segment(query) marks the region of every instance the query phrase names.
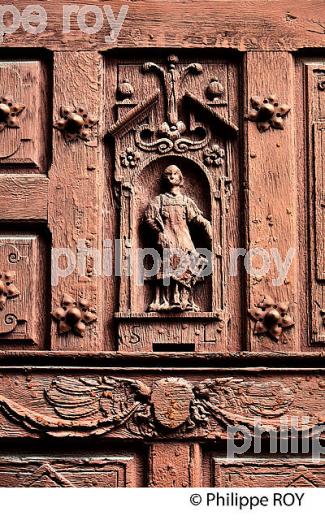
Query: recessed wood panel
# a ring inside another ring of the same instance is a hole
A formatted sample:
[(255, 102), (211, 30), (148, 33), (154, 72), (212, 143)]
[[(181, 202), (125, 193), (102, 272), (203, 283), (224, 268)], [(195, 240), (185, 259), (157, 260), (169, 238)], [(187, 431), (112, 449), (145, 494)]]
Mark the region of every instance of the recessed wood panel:
[(0, 349), (15, 348), (36, 348), (41, 350), (44, 346), (48, 306), (46, 288), (48, 286), (47, 257), (45, 242), (41, 236), (34, 234), (25, 235), (18, 233), (14, 235), (6, 234), (0, 234), (0, 268), (1, 272), (0, 319)]
[(210, 482), (206, 482), (206, 486), (225, 487), (296, 487), (325, 487), (325, 466), (324, 462), (311, 461), (310, 459), (294, 459), (290, 460), (262, 459), (246, 459), (230, 460), (214, 457), (211, 459), (211, 478)]
[(141, 459), (135, 453), (124, 453), (126, 454), (109, 457), (94, 457), (90, 456), (82, 457), (36, 457), (26, 456), (7, 458), (0, 458), (0, 487), (106, 487), (110, 488), (125, 487), (141, 487), (143, 480)]
[[(0, 61), (0, 97), (6, 98), (9, 102), (2, 100), (3, 111), (1, 113), (1, 122), (4, 127), (0, 132), (0, 175), (6, 168), (10, 168), (12, 173), (33, 172), (44, 173), (51, 156), (47, 137), (51, 135), (50, 110), (52, 105), (51, 92), (47, 75), (46, 64), (39, 60), (13, 60), (11, 61)], [(5, 115), (5, 104), (12, 111), (17, 110), (16, 105), (22, 107), (22, 111), (15, 117), (15, 127), (11, 127)]]
[(309, 337), (312, 344), (325, 344), (325, 339), (325, 243), (324, 237), (325, 229), (325, 184), (324, 175), (325, 133), (325, 68), (323, 64), (318, 62), (306, 65), (307, 79), (307, 88), (305, 95), (307, 102), (307, 112), (308, 120), (306, 140), (309, 146), (307, 150), (309, 157), (309, 184), (308, 209), (310, 226), (309, 227), (309, 259), (310, 279), (311, 283), (309, 287)]

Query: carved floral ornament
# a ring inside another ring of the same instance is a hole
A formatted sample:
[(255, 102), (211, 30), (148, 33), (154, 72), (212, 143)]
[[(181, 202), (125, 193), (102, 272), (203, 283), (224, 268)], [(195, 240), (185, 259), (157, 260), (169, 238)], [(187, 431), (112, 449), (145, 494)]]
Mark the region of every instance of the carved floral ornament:
[(207, 147), (203, 152), (204, 163), (208, 166), (212, 166), (216, 167), (220, 166), (224, 163), (225, 151), (223, 148), (216, 144), (213, 144), (211, 147)]
[(71, 332), (78, 336), (83, 337), (86, 331), (86, 327), (98, 319), (93, 308), (91, 310), (88, 300), (81, 298), (77, 301), (68, 294), (64, 294), (61, 301), (61, 305), (54, 310), (52, 314), (53, 319), (57, 321), (58, 325), (58, 334), (62, 334)]
[(276, 95), (270, 95), (264, 99), (258, 96), (253, 96), (250, 101), (251, 103), (251, 109), (247, 115), (246, 118), (250, 121), (256, 122), (257, 127), (260, 132), (264, 132), (271, 128), (284, 130), (284, 119), (288, 114), (290, 110), (289, 105), (279, 103)]
[(19, 124), (19, 120), (18, 116), (22, 113), (25, 108), (24, 104), (18, 102), (14, 102), (12, 98), (3, 95), (0, 99), (0, 132), (4, 130), (6, 127), (11, 128), (20, 128)]
[(60, 110), (60, 118), (54, 124), (54, 128), (58, 129), (63, 135), (67, 142), (75, 141), (79, 139), (85, 141), (89, 141), (92, 136), (92, 129), (98, 121), (98, 119), (88, 113), (86, 109), (82, 107), (77, 107), (77, 108), (62, 106)]
[(122, 167), (126, 167), (135, 168), (140, 159), (140, 155), (138, 151), (134, 150), (130, 147), (128, 147), (125, 151), (121, 153), (120, 158)]
[[(205, 379), (198, 383), (193, 383), (182, 378), (167, 377), (148, 383), (132, 379), (101, 376), (77, 377), (60, 376), (52, 380), (50, 386), (44, 389), (44, 397), (49, 409), (47, 415), (26, 407), (0, 394), (0, 409), (9, 418), (28, 430), (55, 437), (84, 437), (107, 434), (114, 430), (118, 432), (126, 431), (135, 437), (178, 436), (225, 436), (228, 425), (244, 425), (254, 433), (254, 426), (258, 417), (261, 425), (278, 432), (281, 428), (281, 416), (290, 412), (298, 387), (289, 387), (277, 381), (259, 381), (227, 377), (214, 379)], [(307, 427), (301, 423), (301, 429)]]
[(261, 334), (267, 334), (274, 340), (278, 341), (282, 334), (284, 329), (294, 326), (294, 320), (289, 314), (289, 304), (286, 302), (276, 304), (273, 299), (267, 296), (258, 304), (254, 307), (248, 310), (250, 317), (255, 321), (254, 334), (258, 335)]
[(14, 283), (15, 276), (15, 272), (11, 271), (7, 271), (3, 272), (0, 272), (0, 312), (5, 308), (5, 305), (8, 299), (13, 299), (19, 296), (20, 293)]

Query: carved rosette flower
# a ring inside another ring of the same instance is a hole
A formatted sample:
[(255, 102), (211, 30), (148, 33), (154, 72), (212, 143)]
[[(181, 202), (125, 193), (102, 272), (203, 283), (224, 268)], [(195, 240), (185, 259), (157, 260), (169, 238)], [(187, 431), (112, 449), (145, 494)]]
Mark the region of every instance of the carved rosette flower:
[(19, 128), (19, 121), (18, 117), (25, 108), (25, 104), (14, 102), (11, 98), (2, 96), (0, 99), (0, 132), (4, 130), (5, 127), (14, 128)]
[(270, 95), (264, 99), (258, 96), (251, 97), (251, 110), (246, 116), (249, 121), (256, 122), (257, 127), (260, 132), (267, 131), (271, 127), (275, 129), (284, 129), (284, 119), (290, 111), (290, 107), (286, 104), (279, 104), (277, 96), (273, 95)]
[(181, 121), (179, 121), (174, 124), (170, 124), (167, 122), (163, 122), (159, 128), (159, 134), (168, 138), (174, 141), (180, 138), (182, 134), (186, 131), (186, 127), (184, 123)]
[(225, 153), (224, 149), (218, 145), (214, 143), (211, 147), (207, 148), (203, 151), (203, 157), (204, 163), (208, 166), (212, 166), (217, 167), (222, 165), (224, 161)]
[(15, 272), (11, 271), (7, 271), (5, 272), (0, 272), (0, 312), (4, 309), (7, 299), (13, 299), (19, 296), (20, 292), (14, 284)]
[(63, 133), (65, 140), (69, 142), (79, 139), (86, 141), (90, 140), (92, 132), (92, 128), (99, 120), (89, 114), (85, 108), (81, 107), (76, 108), (66, 107), (61, 107), (60, 112), (60, 119), (54, 123), (54, 127)]
[(293, 318), (288, 314), (289, 304), (286, 302), (282, 302), (277, 305), (271, 297), (265, 297), (262, 301), (254, 307), (248, 310), (249, 315), (255, 322), (254, 334), (267, 334), (272, 338), (278, 341), (284, 329), (294, 326)]
[(135, 168), (140, 159), (140, 154), (136, 151), (129, 147), (123, 152), (120, 154), (121, 165), (125, 167)]
[(64, 294), (61, 302), (61, 306), (56, 308), (52, 313), (52, 318), (58, 322), (58, 333), (61, 334), (72, 332), (76, 335), (83, 337), (85, 333), (86, 326), (97, 320), (97, 317), (94, 310), (90, 308), (90, 304), (86, 299), (82, 298), (77, 302), (69, 294)]

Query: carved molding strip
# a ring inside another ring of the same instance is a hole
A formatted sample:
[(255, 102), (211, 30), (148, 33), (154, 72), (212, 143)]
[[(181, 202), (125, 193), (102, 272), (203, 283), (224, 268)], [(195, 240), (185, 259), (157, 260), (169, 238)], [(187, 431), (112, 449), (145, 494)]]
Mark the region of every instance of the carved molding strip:
[[(149, 384), (132, 379), (101, 376), (87, 377), (69, 377), (61, 376), (52, 380), (50, 386), (44, 390), (44, 397), (50, 408), (48, 416), (30, 409), (0, 394), (0, 410), (10, 419), (26, 429), (37, 433), (54, 437), (82, 437), (102, 435), (123, 430), (129, 435), (150, 438), (160, 436), (211, 436), (227, 437), (226, 429), (228, 425), (245, 425), (252, 433), (258, 419), (259, 424), (277, 431), (281, 430), (281, 417), (285, 414), (289, 414), (299, 388), (295, 386), (287, 386), (277, 381), (269, 381), (259, 382), (230, 377), (226, 378), (207, 379), (195, 384), (182, 378), (169, 377), (156, 380)], [(302, 422), (300, 426), (295, 423), (298, 432), (310, 433), (311, 429), (323, 423), (325, 419), (321, 416), (308, 426)]]

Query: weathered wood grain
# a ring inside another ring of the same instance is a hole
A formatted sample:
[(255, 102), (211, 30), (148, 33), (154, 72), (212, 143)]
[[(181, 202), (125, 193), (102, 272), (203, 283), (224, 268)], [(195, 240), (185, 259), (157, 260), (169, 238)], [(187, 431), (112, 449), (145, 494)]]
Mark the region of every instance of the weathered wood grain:
[[(299, 257), (297, 259), (297, 186), (295, 160), (295, 147), (294, 134), (295, 114), (293, 110), (283, 120), (284, 130), (271, 128), (261, 133), (254, 121), (247, 121), (246, 159), (247, 163), (247, 206), (248, 210), (246, 223), (248, 228), (247, 249), (252, 252), (251, 262), (247, 264), (251, 271), (247, 273), (248, 296), (249, 308), (255, 308), (266, 298), (272, 298), (276, 305), (286, 301), (289, 305), (289, 314), (295, 322), (295, 326), (284, 330), (277, 341), (268, 334), (251, 334), (249, 345), (250, 350), (300, 350), (297, 342), (299, 323), (297, 311), (297, 278)], [(287, 53), (247, 53), (246, 62), (247, 85), (246, 90), (247, 110), (249, 109), (250, 97), (259, 96), (263, 99), (273, 95), (277, 96), (279, 104), (284, 103), (290, 107), (294, 107), (293, 90), (294, 70), (292, 57)], [(273, 250), (283, 263), (292, 249), (292, 262), (286, 276), (280, 280), (278, 268), (275, 263)], [(251, 319), (251, 331), (257, 332), (255, 323)]]
[[(20, 29), (16, 33), (4, 36), (2, 47), (10, 46), (35, 47), (43, 46), (53, 50), (103, 50), (113, 47), (129, 48), (142, 47), (161, 47), (220, 48), (237, 49), (241, 51), (252, 50), (295, 50), (303, 48), (320, 48), (324, 42), (324, 6), (322, 0), (313, 0), (308, 2), (289, 0), (280, 0), (272, 3), (272, 8), (269, 1), (226, 1), (212, 0), (204, 2), (200, 0), (183, 0), (171, 2), (147, 1), (127, 2), (128, 12), (117, 42), (113, 44), (105, 44), (105, 37), (109, 36), (110, 30), (106, 18), (102, 30), (96, 34), (85, 34), (79, 30), (75, 13), (71, 17), (71, 32), (63, 33), (63, 10), (64, 0), (55, 3), (47, 2), (44, 6), (47, 12), (47, 29), (36, 36)], [(122, 5), (120, 1), (115, 0), (109, 3), (116, 18)], [(107, 5), (104, 1), (91, 0), (86, 4), (100, 7)], [(15, 5), (21, 12), (27, 6), (23, 0), (16, 0)], [(88, 18), (89, 27), (96, 21), (91, 12)]]
[[(101, 299), (101, 286), (100, 281), (101, 265), (96, 264), (96, 259), (101, 257), (102, 246), (101, 209), (103, 174), (99, 144), (95, 129), (92, 139), (87, 143), (79, 139), (68, 144), (62, 133), (55, 129), (53, 135), (53, 162), (49, 174), (49, 187), (48, 222), (52, 237), (52, 248), (65, 250), (72, 255), (74, 265), (71, 274), (59, 277), (57, 285), (52, 288), (52, 309), (59, 306), (65, 293), (75, 299), (86, 298), (90, 303), (91, 307), (98, 310), (98, 321), (91, 324), (87, 329), (83, 339), (70, 333), (57, 336), (57, 323), (53, 323), (51, 349), (56, 350), (85, 350), (94, 351), (102, 349), (101, 334), (102, 326), (100, 316), (103, 308), (98, 306)], [(90, 113), (96, 114), (99, 108), (101, 56), (92, 53), (60, 52), (55, 54), (54, 67), (54, 100), (53, 105), (56, 119), (62, 106), (83, 107)], [(78, 252), (84, 250), (83, 259), (78, 265)], [(61, 269), (66, 265), (61, 257), (61, 264), (57, 262)]]
[(35, 223), (39, 222), (43, 223), (47, 221), (48, 209), (48, 179), (42, 175), (30, 175), (0, 174), (0, 203), (1, 207), (0, 218), (2, 222), (20, 222), (24, 221)]
[(156, 443), (151, 445), (149, 458), (150, 462), (149, 477), (149, 487), (182, 487), (197, 487), (201, 486), (201, 456), (199, 444), (195, 443), (176, 443), (160, 444)]

